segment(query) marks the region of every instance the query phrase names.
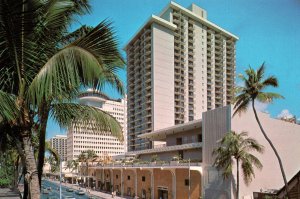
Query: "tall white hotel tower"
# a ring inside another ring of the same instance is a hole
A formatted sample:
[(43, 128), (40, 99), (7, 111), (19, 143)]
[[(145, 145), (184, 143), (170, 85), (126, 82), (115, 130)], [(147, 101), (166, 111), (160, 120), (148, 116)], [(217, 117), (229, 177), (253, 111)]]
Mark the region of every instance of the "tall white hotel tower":
[(193, 4), (187, 9), (173, 2), (171, 2), (162, 12), (159, 16), (152, 15), (149, 19), (132, 38), (125, 47), (127, 55), (128, 71), (127, 70), (128, 100), (128, 150), (133, 151), (151, 148), (154, 143), (139, 138), (138, 135), (194, 120), (202, 118), (202, 112), (226, 105), (231, 102), (233, 95), (232, 91), (234, 83), (235, 69), (235, 44), (238, 38), (234, 35), (207, 20), (207, 15), (206, 11)]
[(115, 100), (110, 98), (104, 94), (100, 92), (90, 90), (79, 95), (79, 103), (95, 107), (100, 109), (108, 113), (112, 116), (119, 122), (123, 129), (124, 143), (122, 143), (116, 138), (110, 135), (110, 133), (96, 132), (89, 126), (80, 126), (80, 128), (76, 128), (70, 127), (67, 134), (67, 145), (68, 143), (67, 158), (69, 160), (76, 159), (82, 151), (90, 150), (94, 150), (99, 157), (119, 155), (127, 151), (127, 112), (127, 102), (126, 97), (122, 99)]

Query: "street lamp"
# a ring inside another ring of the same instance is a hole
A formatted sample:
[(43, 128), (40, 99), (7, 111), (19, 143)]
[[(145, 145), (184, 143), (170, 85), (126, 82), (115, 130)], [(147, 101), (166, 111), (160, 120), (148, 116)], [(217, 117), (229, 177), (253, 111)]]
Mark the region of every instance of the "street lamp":
[(190, 169), (190, 158), (189, 161), (189, 167), (188, 165), (189, 169), (189, 197), (188, 198), (190, 199), (190, 194), (191, 182)]
[(59, 192), (60, 199), (62, 199), (62, 159), (60, 155), (60, 194)]

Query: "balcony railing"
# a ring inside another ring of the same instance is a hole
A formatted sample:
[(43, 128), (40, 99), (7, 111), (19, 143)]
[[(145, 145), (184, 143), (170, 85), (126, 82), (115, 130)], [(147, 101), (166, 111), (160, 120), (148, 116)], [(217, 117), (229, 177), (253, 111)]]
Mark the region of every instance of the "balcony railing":
[(184, 150), (190, 149), (201, 148), (202, 146), (202, 142), (194, 142), (196, 143), (191, 143), (179, 145), (168, 146), (159, 148), (148, 149), (139, 151), (134, 152), (137, 154), (141, 154), (158, 153), (171, 151)]

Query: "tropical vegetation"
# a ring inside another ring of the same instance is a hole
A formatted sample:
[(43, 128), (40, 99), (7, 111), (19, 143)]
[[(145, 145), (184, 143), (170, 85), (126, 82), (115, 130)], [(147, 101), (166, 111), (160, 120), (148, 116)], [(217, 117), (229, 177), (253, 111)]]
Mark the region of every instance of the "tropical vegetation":
[(240, 176), (239, 172), (241, 167), (243, 174), (243, 178), (246, 185), (250, 185), (249, 184), (255, 176), (254, 170), (254, 166), (259, 169), (262, 169), (263, 166), (257, 157), (250, 152), (254, 152), (263, 153), (263, 146), (258, 143), (255, 139), (248, 137), (248, 133), (244, 132), (238, 134), (237, 132), (231, 131), (226, 134), (219, 142), (219, 146), (213, 150), (213, 155), (215, 156), (215, 160), (213, 165), (218, 169), (222, 171), (222, 175), (225, 180), (232, 176), (234, 164), (236, 164), (236, 198), (239, 199), (239, 190), (240, 182), (239, 178)]
[(252, 107), (256, 120), (263, 135), (271, 147), (275, 154), (278, 161), (284, 182), (286, 190), (287, 195), (289, 198), (288, 190), (287, 181), (282, 161), (279, 154), (271, 140), (268, 136), (261, 123), (258, 116), (255, 106), (256, 101), (264, 103), (272, 103), (276, 99), (281, 99), (284, 97), (277, 93), (265, 91), (270, 87), (275, 87), (275, 88), (279, 86), (277, 78), (274, 76), (265, 77), (265, 64), (263, 63), (256, 71), (251, 67), (245, 71), (245, 75), (241, 74), (240, 73), (239, 77), (242, 81), (243, 86), (237, 86), (236, 89), (237, 95), (235, 98), (234, 110), (234, 115), (243, 113), (251, 107)]
[[(45, 140), (47, 123), (50, 118), (54, 120), (63, 128), (71, 126), (75, 122), (79, 120), (81, 125), (88, 124), (91, 120), (95, 121), (94, 126), (99, 132), (108, 131), (118, 138), (122, 139), (121, 127), (115, 119), (108, 114), (93, 107), (77, 104), (75, 100), (81, 90), (87, 87), (100, 90), (107, 84), (111, 85), (123, 94), (123, 86), (117, 74), (118, 70), (124, 68), (124, 62), (120, 54), (114, 32), (110, 22), (104, 21), (95, 27), (83, 26), (72, 32), (68, 32), (71, 24), (76, 20), (76, 16), (84, 15), (90, 12), (90, 5), (88, 0), (28, 0), (24, 1), (14, 0), (0, 0), (0, 116), (1, 136), (8, 136), (15, 141), (15, 147), (22, 163), (25, 176), (25, 185), (28, 184), (29, 191), (23, 196), (33, 198), (40, 198), (40, 183), (45, 156)], [(38, 145), (35, 146), (33, 137), (38, 139)], [(35, 151), (38, 153), (36, 158)]]

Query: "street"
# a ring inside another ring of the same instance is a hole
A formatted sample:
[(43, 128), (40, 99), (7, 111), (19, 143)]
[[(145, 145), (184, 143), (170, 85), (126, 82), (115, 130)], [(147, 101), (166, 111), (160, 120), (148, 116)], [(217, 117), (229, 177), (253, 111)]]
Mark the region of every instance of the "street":
[[(51, 190), (46, 190), (50, 193), (47, 194), (44, 194), (43, 191), (45, 189), (42, 189), (42, 199), (59, 199), (59, 184), (56, 184), (56, 183), (44, 180), (42, 184), (45, 188), (46, 189), (50, 187), (51, 187)], [(81, 196), (76, 194), (75, 191), (78, 190), (78, 186), (76, 189), (74, 184), (74, 191), (72, 192), (68, 192), (66, 191), (67, 187), (63, 186), (62, 187), (62, 199), (66, 198), (70, 198), (73, 197), (77, 199), (87, 199), (90, 197), (86, 194)], [(102, 198), (94, 196), (93, 197), (93, 198), (102, 199)]]

